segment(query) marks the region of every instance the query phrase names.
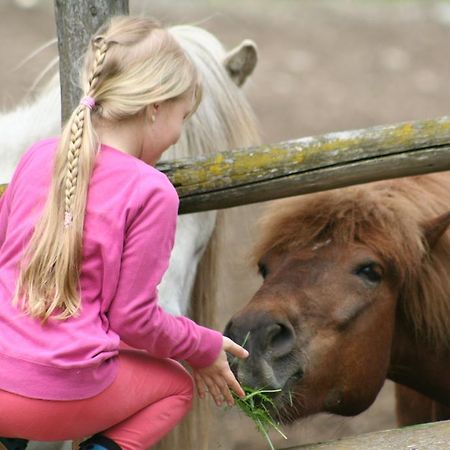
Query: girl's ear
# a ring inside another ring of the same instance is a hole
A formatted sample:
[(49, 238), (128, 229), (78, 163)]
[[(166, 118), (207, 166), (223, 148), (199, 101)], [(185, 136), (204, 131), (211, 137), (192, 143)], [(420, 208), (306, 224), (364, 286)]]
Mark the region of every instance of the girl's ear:
[(447, 230), (450, 224), (450, 211), (449, 211), (429, 221), (422, 225), (424, 236), (427, 242), (430, 249), (432, 249)]
[(159, 111), (159, 104), (157, 103), (150, 105), (146, 108), (146, 118), (149, 122), (153, 124), (156, 120), (157, 114), (158, 109)]

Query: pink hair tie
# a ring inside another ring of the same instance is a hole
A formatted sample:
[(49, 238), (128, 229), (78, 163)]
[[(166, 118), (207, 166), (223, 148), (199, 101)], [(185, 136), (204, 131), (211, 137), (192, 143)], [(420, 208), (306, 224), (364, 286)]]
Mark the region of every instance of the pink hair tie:
[(91, 110), (93, 109), (96, 103), (94, 98), (89, 96), (86, 96), (81, 99), (80, 104), (85, 106)]

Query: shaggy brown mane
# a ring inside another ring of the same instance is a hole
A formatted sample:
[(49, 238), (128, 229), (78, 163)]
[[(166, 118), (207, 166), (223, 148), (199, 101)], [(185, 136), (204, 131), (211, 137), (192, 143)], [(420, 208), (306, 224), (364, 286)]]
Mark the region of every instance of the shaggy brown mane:
[(254, 253), (256, 260), (272, 249), (284, 251), (306, 247), (330, 239), (333, 243), (342, 244), (356, 242), (366, 245), (374, 251), (388, 264), (392, 265), (398, 275), (401, 307), (416, 332), (438, 348), (450, 348), (450, 232), (443, 236), (433, 250), (429, 251), (422, 227), (429, 221), (450, 210), (450, 172), (443, 173), (385, 181), (314, 194), (273, 202), (262, 222), (263, 233)]

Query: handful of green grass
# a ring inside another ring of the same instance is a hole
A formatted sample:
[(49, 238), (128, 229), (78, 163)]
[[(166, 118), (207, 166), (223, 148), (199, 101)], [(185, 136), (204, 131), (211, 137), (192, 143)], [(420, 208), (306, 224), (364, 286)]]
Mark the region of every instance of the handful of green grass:
[(247, 387), (243, 387), (246, 396), (240, 399), (234, 392), (232, 393), (236, 404), (248, 417), (254, 421), (259, 432), (261, 432), (267, 441), (271, 450), (275, 450), (275, 449), (269, 435), (269, 430), (272, 428), (276, 430), (283, 438), (287, 439), (283, 432), (279, 429), (279, 425), (272, 417), (269, 411), (269, 407), (276, 408), (272, 400), (267, 394), (273, 393), (282, 391), (281, 389), (275, 390), (254, 389)]
[[(279, 424), (274, 420), (269, 411), (269, 408), (276, 409), (273, 401), (267, 394), (279, 392), (282, 390), (280, 389), (271, 390), (263, 389), (253, 389), (249, 387), (241, 386), (245, 393), (245, 397), (241, 398), (232, 390), (232, 394), (236, 404), (256, 425), (258, 431), (261, 432), (267, 441), (271, 450), (275, 450), (269, 435), (269, 432), (271, 428), (275, 429), (284, 439), (288, 439), (279, 428)], [(244, 347), (250, 335), (250, 330), (245, 337), (241, 346)], [(232, 359), (231, 366), (237, 363), (237, 359), (236, 357)]]

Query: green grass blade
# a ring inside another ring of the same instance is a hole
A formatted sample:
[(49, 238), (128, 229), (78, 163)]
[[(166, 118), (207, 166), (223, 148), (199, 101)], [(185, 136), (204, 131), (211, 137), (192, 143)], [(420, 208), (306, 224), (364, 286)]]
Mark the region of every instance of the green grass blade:
[(267, 406), (275, 407), (271, 398), (265, 394), (280, 392), (280, 389), (275, 389), (271, 390), (267, 389), (254, 389), (242, 386), (246, 395), (242, 399), (233, 393), (236, 405), (254, 422), (258, 431), (262, 433), (269, 445), (271, 450), (275, 450), (269, 436), (268, 430), (272, 428), (278, 432), (285, 440), (287, 438), (284, 433), (280, 430), (279, 425), (272, 417)]

